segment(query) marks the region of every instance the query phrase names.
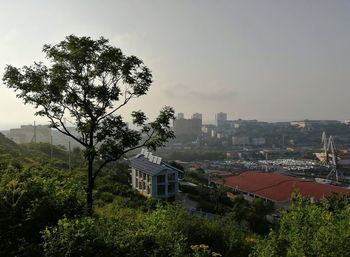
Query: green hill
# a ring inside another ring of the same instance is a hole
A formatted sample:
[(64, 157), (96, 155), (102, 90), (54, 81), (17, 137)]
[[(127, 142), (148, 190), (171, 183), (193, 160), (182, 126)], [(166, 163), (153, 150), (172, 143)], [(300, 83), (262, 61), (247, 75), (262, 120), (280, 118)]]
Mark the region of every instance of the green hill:
[[(48, 143), (37, 143), (17, 144), (0, 133), (0, 163), (8, 163), (13, 160), (23, 164), (31, 164), (36, 163), (38, 164), (51, 162), (55, 167), (59, 168), (68, 169), (69, 158), (67, 150), (61, 147), (57, 146), (52, 146)], [(82, 160), (81, 155), (79, 149), (73, 149), (71, 156), (71, 163), (73, 168), (77, 167), (81, 164)]]
[(21, 147), (11, 140), (6, 137), (1, 132), (0, 134), (0, 154), (9, 154), (15, 157), (20, 155), (21, 153)]

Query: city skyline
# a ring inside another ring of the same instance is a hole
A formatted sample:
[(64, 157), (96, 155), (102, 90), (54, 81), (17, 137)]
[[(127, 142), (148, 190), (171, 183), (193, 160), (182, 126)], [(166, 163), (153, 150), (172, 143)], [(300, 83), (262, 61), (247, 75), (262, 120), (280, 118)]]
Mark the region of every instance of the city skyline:
[[(47, 1), (25, 2), (20, 5), (10, 2), (2, 4), (0, 20), (3, 25), (0, 29), (0, 73), (1, 77), (6, 64), (17, 66), (30, 65), (35, 61), (46, 61), (40, 49), (47, 43), (55, 44), (71, 34), (96, 38), (103, 36), (110, 40), (110, 44), (120, 47), (124, 53), (140, 57), (153, 73), (154, 82), (148, 95), (136, 100), (122, 112), (127, 120), (132, 109), (142, 109), (153, 118), (163, 105), (173, 106), (177, 112), (191, 114), (197, 112), (203, 113), (204, 122), (214, 122), (214, 113), (226, 112), (230, 118), (255, 119), (263, 121), (287, 121), (305, 119), (331, 119), (344, 120), (349, 118), (350, 103), (347, 98), (350, 93), (350, 34), (348, 30), (350, 23), (350, 1), (268, 1), (178, 1), (174, 2), (160, 1), (105, 1), (103, 5), (96, 1)], [(45, 124), (47, 120), (33, 116), (34, 108), (15, 98), (15, 93), (5, 87), (1, 81), (0, 90), (0, 129), (32, 123)]]
[[(253, 118), (251, 119), (246, 119), (241, 117), (237, 117), (224, 112), (219, 112), (227, 115), (227, 121), (235, 121), (240, 120), (244, 121), (249, 120), (255, 120), (259, 122), (277, 123), (280, 122), (293, 122), (308, 121), (306, 120), (312, 121), (316, 121), (320, 120), (329, 121), (335, 120), (343, 123), (350, 124), (350, 119), (346, 119), (342, 120), (338, 119), (313, 119), (307, 118), (291, 120), (261, 120)], [(176, 119), (187, 119), (185, 120), (194, 119), (198, 119), (197, 115), (202, 115), (202, 125), (217, 125), (216, 115), (219, 113), (214, 114), (214, 116), (209, 118), (206, 114), (195, 112), (191, 113), (176, 113)], [(36, 121), (30, 122), (22, 122), (18, 122), (5, 124), (0, 126), (0, 131), (7, 131), (10, 129), (14, 129), (19, 128), (22, 126), (30, 126), (30, 125), (34, 126), (34, 122), (36, 126), (49, 125), (49, 122), (41, 122), (37, 123)], [(68, 127), (74, 127), (74, 124), (68, 122)], [(131, 126), (130, 120), (125, 121)]]

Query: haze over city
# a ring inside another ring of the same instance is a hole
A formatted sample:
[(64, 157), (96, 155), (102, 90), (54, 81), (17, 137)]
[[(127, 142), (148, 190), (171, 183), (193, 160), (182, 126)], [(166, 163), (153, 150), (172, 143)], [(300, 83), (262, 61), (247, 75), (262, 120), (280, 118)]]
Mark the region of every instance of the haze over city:
[[(68, 35), (89, 36), (96, 39), (102, 36), (110, 40), (110, 44), (120, 47), (125, 54), (139, 56), (152, 71), (154, 82), (146, 96), (134, 100), (123, 114), (127, 115), (132, 109), (143, 109), (153, 118), (163, 105), (173, 106), (176, 111), (185, 113), (187, 117), (196, 112), (202, 112), (204, 121), (213, 121), (215, 112), (227, 112), (230, 118), (257, 119), (271, 121), (305, 119), (336, 119), (343, 120), (349, 118), (350, 68), (350, 1), (251, 1), (146, 1), (87, 1), (24, 1), (19, 4), (15, 1), (2, 2), (0, 13), (0, 68), (2, 76), (6, 64), (17, 66), (30, 65), (35, 61), (46, 61), (41, 51), (44, 44), (56, 44)], [(1, 84), (0, 91), (0, 129), (33, 122), (46, 123), (46, 118), (33, 117), (34, 109), (16, 98), (13, 91)]]

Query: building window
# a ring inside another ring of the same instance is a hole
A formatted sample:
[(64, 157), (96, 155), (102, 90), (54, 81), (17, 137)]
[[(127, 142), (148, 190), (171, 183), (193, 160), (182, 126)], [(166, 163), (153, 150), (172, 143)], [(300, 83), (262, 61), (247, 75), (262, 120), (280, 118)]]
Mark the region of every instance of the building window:
[(142, 190), (145, 190), (146, 188), (144, 180), (142, 183)]
[(144, 176), (142, 176), (143, 180), (146, 180), (146, 174), (145, 173), (141, 174)]
[(147, 186), (147, 194), (150, 194), (150, 186)]
[(165, 195), (165, 185), (158, 185), (157, 188), (157, 195)]
[(175, 183), (170, 183), (168, 186), (168, 193), (174, 193), (175, 191)]
[(160, 175), (158, 176), (157, 177), (157, 182), (160, 183), (164, 183), (165, 181), (165, 175)]
[(140, 180), (139, 183), (139, 189), (142, 189), (142, 184)]
[(138, 177), (139, 171), (137, 170), (135, 170), (135, 176)]
[(138, 178), (136, 178), (135, 181), (135, 187), (138, 188), (139, 182)]
[(147, 182), (150, 182), (150, 175), (147, 175)]
[(169, 174), (168, 175), (168, 180), (170, 181), (174, 181), (175, 179), (175, 173), (171, 173)]

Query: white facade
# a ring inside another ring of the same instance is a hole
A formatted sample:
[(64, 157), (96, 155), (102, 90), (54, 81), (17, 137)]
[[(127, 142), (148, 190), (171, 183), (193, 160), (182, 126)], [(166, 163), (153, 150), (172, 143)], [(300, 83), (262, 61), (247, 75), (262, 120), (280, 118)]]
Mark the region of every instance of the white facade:
[(178, 198), (179, 190), (179, 172), (183, 172), (161, 161), (160, 157), (153, 156), (152, 154), (146, 152), (146, 154), (140, 154), (133, 159), (131, 163), (131, 167), (132, 187), (137, 190), (142, 194), (146, 196), (158, 199), (176, 200)]

